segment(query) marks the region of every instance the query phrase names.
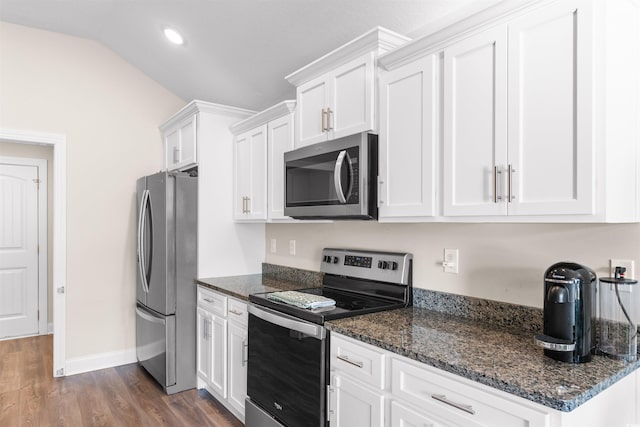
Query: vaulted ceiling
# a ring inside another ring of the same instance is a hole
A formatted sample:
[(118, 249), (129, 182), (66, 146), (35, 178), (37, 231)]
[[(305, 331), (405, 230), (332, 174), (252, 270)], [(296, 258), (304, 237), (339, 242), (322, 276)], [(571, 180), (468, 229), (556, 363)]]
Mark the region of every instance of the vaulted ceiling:
[[(198, 99), (257, 110), (261, 110), (282, 100), (295, 98), (295, 88), (284, 80), (285, 76), (376, 26), (381, 26), (412, 38), (425, 35), (499, 2), (501, 0), (0, 0), (0, 20), (95, 40), (103, 44), (186, 101)], [(187, 42), (183, 46), (170, 45), (161, 32), (166, 25), (181, 32)]]

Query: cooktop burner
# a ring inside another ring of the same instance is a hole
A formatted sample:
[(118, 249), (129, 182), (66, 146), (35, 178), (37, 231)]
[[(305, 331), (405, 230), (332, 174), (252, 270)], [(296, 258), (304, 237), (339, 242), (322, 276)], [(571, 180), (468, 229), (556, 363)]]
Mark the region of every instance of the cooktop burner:
[(269, 293), (254, 294), (249, 296), (249, 301), (264, 307), (318, 324), (323, 324), (325, 321), (403, 307), (411, 305), (412, 283), (412, 255), (405, 253), (390, 253), (336, 249), (324, 249), (321, 270), (324, 274), (322, 287), (297, 290), (299, 292), (322, 296), (332, 299), (336, 302), (335, 306), (327, 307), (313, 310), (301, 308), (285, 303), (268, 299)]

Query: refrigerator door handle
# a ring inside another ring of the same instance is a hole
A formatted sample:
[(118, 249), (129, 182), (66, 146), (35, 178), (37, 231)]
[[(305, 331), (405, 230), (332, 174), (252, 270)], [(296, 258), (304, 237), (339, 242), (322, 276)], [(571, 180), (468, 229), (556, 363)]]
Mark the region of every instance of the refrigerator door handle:
[(143, 319), (148, 321), (152, 323), (155, 323), (165, 325), (166, 321), (162, 318), (159, 318), (150, 314), (145, 310), (141, 309), (140, 307), (136, 307), (136, 314), (142, 318)]
[(145, 262), (146, 255), (145, 246), (145, 240), (144, 240), (146, 224), (146, 215), (149, 203), (149, 190), (145, 189), (142, 196), (140, 210), (140, 214), (138, 224), (138, 242), (139, 248), (138, 252), (139, 264), (139, 272), (145, 293), (149, 293), (149, 287)]

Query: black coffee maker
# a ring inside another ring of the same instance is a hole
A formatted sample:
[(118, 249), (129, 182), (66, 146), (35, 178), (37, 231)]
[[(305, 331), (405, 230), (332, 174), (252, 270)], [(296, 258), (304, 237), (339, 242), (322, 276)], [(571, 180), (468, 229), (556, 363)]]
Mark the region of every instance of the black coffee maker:
[(535, 337), (536, 344), (544, 348), (544, 354), (554, 359), (567, 362), (578, 363), (590, 361), (595, 350), (596, 316), (596, 275), (592, 270), (579, 264), (568, 262), (561, 262), (553, 265), (546, 270), (544, 278), (544, 327), (543, 334)]

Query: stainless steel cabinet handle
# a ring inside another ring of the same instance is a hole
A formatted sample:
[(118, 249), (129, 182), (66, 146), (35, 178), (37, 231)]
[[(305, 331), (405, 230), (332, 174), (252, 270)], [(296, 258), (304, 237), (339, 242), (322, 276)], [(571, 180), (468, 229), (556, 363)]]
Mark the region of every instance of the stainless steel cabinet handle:
[(243, 313), (243, 312), (232, 309), (231, 310), (230, 308), (229, 313), (231, 313), (235, 315), (242, 315)]
[(338, 355), (337, 358), (338, 359), (350, 364), (359, 368), (363, 368), (363, 363), (364, 362), (351, 360), (348, 356), (344, 356)]
[(321, 112), (321, 124), (322, 132), (326, 132), (327, 130), (326, 126), (325, 125), (325, 118), (326, 112), (324, 108), (323, 108)]
[(472, 406), (459, 403), (449, 400), (448, 399), (445, 395), (436, 394), (432, 394), (431, 397), (432, 398), (438, 401), (446, 404), (461, 410), (470, 414), (474, 415), (475, 413)]
[(247, 340), (243, 340), (242, 345), (242, 353), (241, 358), (242, 356), (242, 366), (244, 366), (247, 364), (248, 360), (248, 344)]
[(510, 164), (508, 166), (508, 202), (513, 202), (511, 201), (515, 200), (515, 196), (513, 193), (513, 189), (512, 182), (513, 176), (512, 176), (516, 171), (514, 167)]
[(493, 181), (494, 185), (493, 192), (493, 203), (497, 203), (503, 199), (502, 195), (499, 194), (499, 183), (502, 172), (498, 166), (494, 166), (493, 171)]
[(333, 113), (334, 112), (330, 109), (332, 108), (327, 108), (327, 131), (332, 130), (333, 128), (331, 124), (331, 116)]
[(180, 148), (176, 147), (174, 147), (173, 152), (173, 163), (179, 163), (180, 161), (180, 152), (181, 152)]
[(334, 389), (332, 385), (327, 385), (327, 418), (330, 422), (332, 418), (331, 416), (334, 414), (335, 411), (332, 406), (332, 396), (334, 392)]
[(246, 213), (251, 213), (251, 198), (249, 197), (245, 198), (247, 199), (247, 208)]

